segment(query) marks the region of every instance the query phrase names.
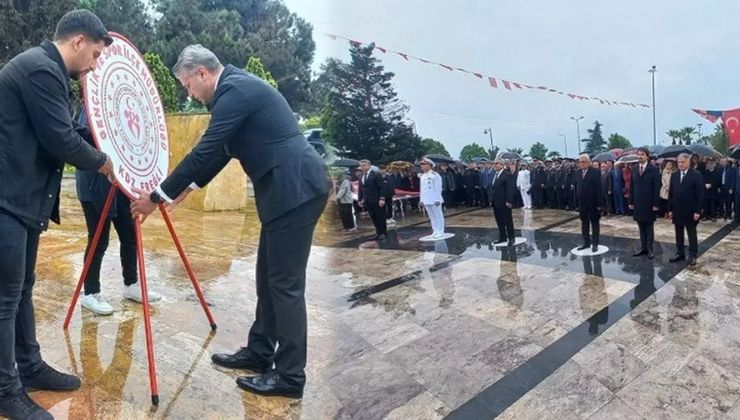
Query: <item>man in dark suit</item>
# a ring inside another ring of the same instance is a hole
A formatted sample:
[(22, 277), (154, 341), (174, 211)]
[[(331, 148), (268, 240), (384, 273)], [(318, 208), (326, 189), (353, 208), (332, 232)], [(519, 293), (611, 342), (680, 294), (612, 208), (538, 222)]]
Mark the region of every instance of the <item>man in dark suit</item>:
[(732, 219), (733, 213), (734, 197), (734, 193), (736, 186), (737, 170), (727, 158), (722, 158), (720, 162), (721, 167), (720, 200), (720, 217), (723, 217), (725, 220)]
[[(602, 182), (600, 172), (591, 166), (590, 157), (586, 154), (579, 156), (578, 162), (579, 170), (576, 174), (575, 180), (576, 184), (576, 193), (578, 198), (580, 219), (581, 217), (583, 244), (577, 250), (584, 250), (591, 247), (593, 252), (598, 251), (600, 229), (599, 222), (603, 196)], [(591, 235), (589, 235), (589, 224), (590, 226)]]
[(279, 395), (291, 398), (302, 398), (304, 388), (307, 345), (307, 330), (305, 294), (306, 270), (314, 229), (325, 207), (331, 185), (321, 158), (301, 133), (294, 115), (287, 102), (278, 91), (257, 77), (231, 65), (224, 67), (212, 52), (200, 45), (190, 45), (183, 50), (173, 71), (190, 96), (208, 105), (212, 112), (209, 127), (195, 147), (153, 193), (139, 191), (140, 197), (132, 205), (132, 217), (146, 216), (155, 210), (159, 203), (180, 201), (194, 187), (202, 187), (212, 180), (232, 158), (237, 158), (253, 183), (257, 210), (261, 226), (256, 267), (257, 299), (256, 318), (251, 328), (247, 346), (232, 354), (213, 354), (212, 359), (215, 364), (226, 367), (250, 369), (259, 375), (239, 377), (236, 383), (243, 389), (261, 395)]
[(660, 174), (657, 168), (653, 165), (649, 163), (649, 151), (645, 148), (639, 148), (637, 154), (640, 161), (633, 170), (630, 188), (629, 201), (629, 207), (633, 212), (633, 218), (638, 224), (640, 233), (641, 249), (633, 255), (634, 257), (645, 255), (650, 259), (654, 258), (653, 250), (654, 236), (654, 223), (656, 219), (656, 214), (659, 209), (660, 198), (659, 193), (661, 182)]
[(363, 173), (360, 179), (360, 185), (358, 197), (361, 206), (367, 210), (375, 227), (376, 235), (370, 240), (385, 240), (387, 235), (386, 203), (388, 192), (388, 184), (385, 178), (379, 172), (373, 171), (371, 162), (367, 160), (360, 160), (360, 167)]
[(542, 161), (537, 161), (531, 175), (532, 179), (532, 187), (533, 205), (535, 209), (542, 209), (544, 205), (544, 193), (547, 181), (547, 177)]
[(705, 219), (710, 219), (716, 222), (718, 206), (720, 199), (720, 189), (722, 177), (721, 170), (717, 168), (715, 159), (708, 158), (706, 162), (706, 166), (701, 172), (705, 186), (704, 199), (704, 212)]
[(669, 216), (674, 223), (676, 236), (677, 253), (675, 257), (671, 258), (669, 262), (676, 262), (686, 260), (686, 255), (684, 249), (684, 230), (686, 230), (689, 240), (688, 264), (691, 266), (696, 265), (696, 259), (698, 251), (697, 225), (701, 217), (704, 191), (703, 178), (701, 174), (690, 166), (690, 156), (682, 153), (678, 158), (678, 171), (674, 172), (671, 177), (669, 193)]
[(504, 162), (498, 158), (494, 163), (494, 174), (492, 184), (492, 201), (494, 213), (499, 232), (499, 240), (494, 243), (498, 244), (503, 243), (508, 241), (509, 246), (514, 245), (515, 236), (514, 231), (512, 211), (514, 200), (515, 186), (515, 182), (511, 173), (504, 169)]
[(477, 202), (477, 192), (479, 188), (479, 172), (474, 162), (469, 163), (464, 175), (465, 179), (465, 189), (467, 201), (466, 203), (468, 207), (472, 207), (476, 206)]
[(36, 334), (33, 292), (36, 278), (35, 270), (40, 234), (49, 228), (49, 220), (59, 223), (59, 194), (64, 164), (68, 163), (80, 169), (95, 170), (109, 177), (113, 172), (112, 162), (105, 154), (94, 149), (79, 133), (71, 114), (71, 79), (76, 79), (94, 69), (100, 55), (113, 41), (100, 19), (89, 11), (73, 10), (59, 19), (52, 42), (48, 40), (15, 56), (0, 69), (0, 173), (0, 416), (12, 419), (53, 419), (52, 415), (30, 398), (26, 390), (72, 391), (80, 387), (81, 381), (77, 377), (56, 371), (43, 360)]
[(607, 163), (602, 162), (600, 165), (601, 175), (602, 194), (602, 198), (600, 207), (602, 207), (601, 215), (608, 215), (613, 213), (612, 194), (612, 184), (613, 186), (612, 176)]

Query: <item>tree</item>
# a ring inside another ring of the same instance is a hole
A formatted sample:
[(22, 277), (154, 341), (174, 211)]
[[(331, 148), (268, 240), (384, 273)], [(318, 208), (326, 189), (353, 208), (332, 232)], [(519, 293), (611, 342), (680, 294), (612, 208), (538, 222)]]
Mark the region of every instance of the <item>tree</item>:
[(259, 58), (251, 56), (253, 57), (249, 57), (245, 70), (264, 80), (274, 88), (278, 88), (278, 84), (273, 77), (270, 71), (266, 70), (262, 62)]
[(439, 154), (450, 157), (449, 153), (441, 142), (430, 138), (426, 138), (421, 141), (421, 145), (422, 149), (424, 155), (435, 154)]
[(561, 154), (557, 151), (551, 151), (547, 154), (547, 158), (550, 159), (560, 158), (561, 156)]
[(594, 128), (588, 130), (589, 138), (580, 140), (585, 143), (583, 153), (591, 155), (604, 151), (606, 151), (606, 146), (607, 144), (603, 137), (601, 128), (602, 126), (598, 121), (594, 121)]
[(52, 38), (58, 20), (67, 12), (74, 9), (78, 6), (79, 0), (0, 0), (0, 68), (13, 57), (28, 48), (40, 44), (42, 40)]
[(158, 90), (165, 112), (175, 112), (179, 110), (179, 105), (177, 84), (170, 70), (163, 63), (159, 55), (152, 53), (146, 53), (143, 58), (153, 77)]
[(303, 131), (307, 130), (320, 128), (322, 127), (321, 123), (321, 119), (320, 116), (314, 116), (307, 119), (302, 123), (301, 122), (300, 126)]
[(343, 64), (340, 60), (333, 58), (329, 58), (322, 64), (319, 72), (310, 85), (309, 91), (309, 103), (304, 107), (303, 112), (306, 116), (320, 115), (327, 103), (329, 92), (337, 85), (333, 79), (337, 73), (337, 68)]
[(327, 98), (327, 104), (322, 113), (322, 125), (326, 130), (321, 134), (346, 157), (381, 162), (396, 160), (414, 161), (422, 153), (421, 140), (403, 121), (408, 108), (398, 97), (391, 83), (394, 73), (386, 72), (377, 58), (373, 56), (374, 44), (365, 47), (354, 45), (350, 47), (351, 63), (338, 63), (332, 69), (333, 74), (329, 77), (333, 84)]
[(716, 150), (724, 154), (728, 152), (729, 146), (729, 140), (725, 128), (724, 123), (719, 123), (721, 124), (715, 126), (715, 130), (711, 135), (707, 136), (707, 143), (710, 145)]
[(608, 142), (607, 149), (611, 150), (616, 148), (621, 149), (627, 149), (633, 146), (632, 145), (631, 142), (625, 137), (617, 133), (613, 133), (608, 137)]
[(494, 160), (497, 156), (500, 150), (501, 149), (497, 146), (495, 146), (491, 149), (487, 149), (489, 159)]
[(475, 158), (482, 157), (486, 157), (487, 153), (485, 148), (476, 143), (472, 143), (463, 147), (460, 153), (460, 161), (465, 162), (470, 162)]
[(107, 29), (121, 34), (134, 43), (141, 52), (149, 51), (155, 38), (154, 27), (155, 22), (150, 9), (143, 0), (81, 0), (79, 7), (90, 10), (98, 16), (105, 24)]
[(679, 140), (679, 144), (681, 144), (679, 138), (680, 140), (681, 135), (680, 131), (673, 129), (675, 130), (670, 130), (666, 133), (672, 140), (672, 145), (676, 145), (677, 144), (677, 140)]
[(534, 143), (529, 150), (529, 155), (532, 159), (539, 160), (545, 160), (548, 152), (548, 148), (543, 144), (539, 142)]
[(696, 128), (694, 127), (688, 126), (690, 127), (685, 127), (679, 130), (681, 139), (684, 143), (683, 144), (687, 145), (691, 145), (693, 137), (693, 135), (697, 134)]

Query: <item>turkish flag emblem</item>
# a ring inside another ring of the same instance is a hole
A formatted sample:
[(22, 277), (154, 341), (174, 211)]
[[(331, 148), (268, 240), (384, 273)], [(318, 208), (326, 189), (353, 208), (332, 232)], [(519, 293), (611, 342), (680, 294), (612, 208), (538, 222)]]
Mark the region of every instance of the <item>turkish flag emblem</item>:
[(740, 109), (734, 109), (732, 110), (724, 111), (722, 115), (722, 119), (724, 123), (730, 146), (737, 144), (740, 144)]

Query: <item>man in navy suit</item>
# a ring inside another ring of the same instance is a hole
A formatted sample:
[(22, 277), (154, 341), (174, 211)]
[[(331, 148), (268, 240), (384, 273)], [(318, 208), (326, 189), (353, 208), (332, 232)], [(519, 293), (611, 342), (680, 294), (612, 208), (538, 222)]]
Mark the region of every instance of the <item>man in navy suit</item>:
[(579, 214), (581, 219), (583, 244), (577, 249), (580, 251), (585, 250), (591, 246), (594, 253), (598, 251), (600, 233), (600, 219), (603, 196), (602, 181), (600, 172), (591, 166), (591, 162), (588, 154), (582, 154), (578, 159), (579, 170), (576, 175), (576, 191), (579, 207)]
[(212, 113), (209, 126), (196, 146), (153, 193), (138, 191), (141, 197), (132, 204), (133, 217), (148, 216), (161, 202), (180, 202), (191, 189), (206, 185), (233, 158), (237, 158), (254, 185), (255, 200), (261, 227), (256, 268), (257, 298), (256, 318), (250, 331), (247, 345), (233, 354), (213, 354), (213, 362), (224, 367), (246, 369), (256, 372), (257, 376), (239, 377), (236, 383), (245, 390), (262, 395), (279, 395), (291, 398), (302, 398), (304, 388), (307, 345), (307, 320), (305, 297), (306, 270), (314, 229), (324, 209), (331, 185), (321, 158), (302, 134), (291, 108), (279, 92), (259, 78), (231, 65), (224, 67), (212, 52), (200, 45), (190, 45), (183, 50), (173, 71), (190, 96), (208, 105)]
[(676, 256), (670, 259), (670, 262), (678, 262), (686, 259), (684, 247), (684, 231), (688, 233), (689, 242), (688, 265), (692, 266), (696, 264), (696, 259), (698, 251), (697, 225), (701, 217), (704, 192), (703, 178), (701, 173), (690, 167), (690, 155), (681, 153), (677, 161), (679, 170), (673, 173), (671, 177), (669, 193), (669, 216), (673, 221), (675, 227), (677, 250)]
[(659, 193), (661, 182), (661, 177), (657, 168), (653, 165), (649, 163), (650, 154), (647, 148), (639, 148), (637, 154), (640, 161), (633, 170), (630, 188), (629, 199), (629, 207), (633, 212), (633, 218), (638, 224), (640, 235), (641, 245), (641, 249), (632, 256), (636, 256), (647, 255), (648, 259), (654, 259), (653, 249), (654, 237), (654, 223), (656, 219), (656, 214), (659, 209), (660, 198)]
[(720, 208), (719, 215), (726, 220), (731, 219), (733, 215), (734, 193), (736, 187), (737, 169), (733, 166), (731, 161), (726, 158), (722, 158), (720, 161), (721, 168), (720, 199)]

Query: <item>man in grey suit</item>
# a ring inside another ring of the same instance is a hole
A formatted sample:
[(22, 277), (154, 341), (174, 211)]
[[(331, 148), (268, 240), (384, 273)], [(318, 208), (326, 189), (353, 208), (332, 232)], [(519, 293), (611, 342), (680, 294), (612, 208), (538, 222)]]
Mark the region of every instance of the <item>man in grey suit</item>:
[(257, 77), (231, 65), (224, 67), (212, 52), (200, 45), (190, 45), (183, 50), (173, 71), (190, 96), (208, 105), (212, 113), (209, 127), (197, 145), (153, 193), (139, 192), (141, 197), (132, 204), (132, 215), (146, 217), (162, 202), (179, 202), (193, 189), (206, 185), (233, 158), (237, 158), (254, 185), (255, 200), (261, 227), (256, 269), (257, 297), (256, 318), (250, 331), (247, 345), (233, 354), (214, 354), (211, 359), (217, 365), (254, 371), (258, 375), (238, 377), (237, 384), (243, 389), (261, 395), (279, 395), (291, 398), (302, 398), (304, 388), (307, 345), (307, 319), (305, 299), (306, 270), (314, 229), (325, 206), (331, 185), (321, 158), (302, 135), (291, 108), (279, 92)]

